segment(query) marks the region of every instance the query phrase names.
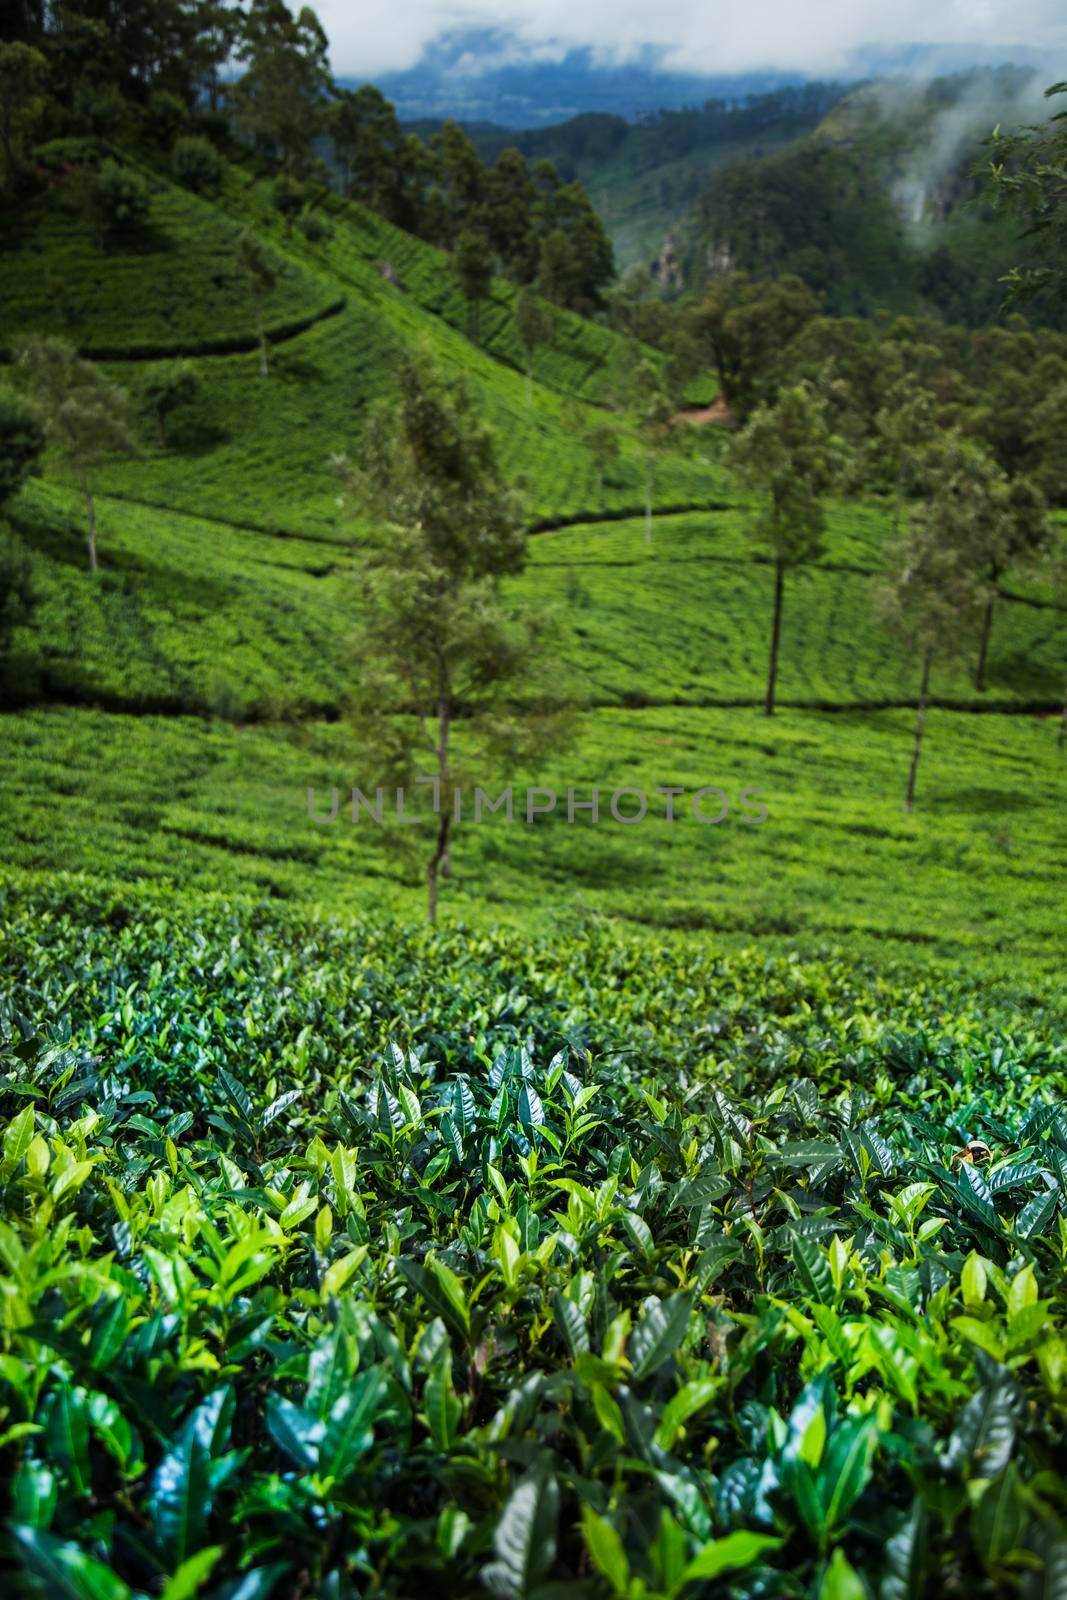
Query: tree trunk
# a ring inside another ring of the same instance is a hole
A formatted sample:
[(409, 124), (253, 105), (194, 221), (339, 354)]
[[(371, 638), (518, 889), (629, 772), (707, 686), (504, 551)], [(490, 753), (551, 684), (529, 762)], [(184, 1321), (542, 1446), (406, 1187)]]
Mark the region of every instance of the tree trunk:
[(96, 530), (95, 506), (87, 475), (83, 474), (81, 480), (81, 485), (86, 508), (87, 524), (87, 540), (89, 556), (89, 567), (90, 573), (95, 574), (98, 569), (96, 549)]
[(922, 748), (933, 649), (928, 647), (924, 657), (923, 670), (912, 760), (909, 772), (904, 809), (909, 813), (913, 808), (917, 774)]
[(450, 878), (450, 861), (449, 846), (451, 819), (451, 798), (446, 792), (449, 755), (450, 707), (447, 695), (441, 692), (438, 704), (438, 777), (439, 821), (434, 850), (428, 865), (428, 919), (431, 924), (436, 924), (439, 875)]
[(1065, 691), (1065, 695), (1058, 736), (1057, 745), (1058, 750), (1062, 751), (1067, 743), (1067, 691)]
[(779, 656), (782, 606), (784, 579), (784, 563), (779, 556), (775, 563), (775, 579), (772, 628), (768, 676), (765, 703), (765, 716), (772, 717), (775, 709), (775, 698)]
[(990, 578), (993, 585), (983, 619), (975, 681), (975, 686), (978, 691), (984, 691), (989, 647), (992, 628), (999, 573), (995, 568)]
[(259, 343), (260, 360), (259, 367), (260, 376), (266, 378), (269, 374), (267, 345), (263, 317), (263, 308), (260, 300), (257, 296), (256, 305), (256, 324)]

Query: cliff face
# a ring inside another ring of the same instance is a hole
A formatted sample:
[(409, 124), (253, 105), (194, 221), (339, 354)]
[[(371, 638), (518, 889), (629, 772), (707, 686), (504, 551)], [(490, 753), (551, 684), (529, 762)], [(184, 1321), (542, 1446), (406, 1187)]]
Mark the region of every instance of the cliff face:
[(682, 263), (677, 253), (674, 236), (669, 231), (664, 240), (657, 258), (652, 268), (652, 277), (657, 286), (663, 289), (681, 291), (685, 286), (685, 276)]

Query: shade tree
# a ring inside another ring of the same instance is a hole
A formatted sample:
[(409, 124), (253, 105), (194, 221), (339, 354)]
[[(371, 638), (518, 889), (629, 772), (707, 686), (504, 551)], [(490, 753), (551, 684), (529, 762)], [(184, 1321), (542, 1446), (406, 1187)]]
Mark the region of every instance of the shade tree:
[(36, 335), (23, 338), (18, 347), (18, 363), (27, 375), (32, 403), (42, 424), (47, 442), (67, 465), (80, 489), (85, 507), (90, 573), (97, 572), (97, 529), (92, 477), (94, 469), (112, 454), (130, 452), (134, 448), (127, 420), (128, 392), (104, 376), (98, 367), (79, 356), (72, 346), (59, 339)]
[[(336, 458), (347, 492), (369, 519), (360, 572), (360, 620), (355, 646), (361, 665), (350, 713), (363, 752), (373, 752), (378, 775), (409, 783), (423, 777), (433, 791), (434, 837), (426, 867), (428, 920), (436, 921), (440, 878), (451, 876), (451, 844), (465, 763), (473, 763), (479, 784), (505, 759), (528, 759), (562, 737), (564, 723), (557, 690), (538, 692), (539, 675), (549, 676), (556, 656), (549, 649), (549, 619), (505, 593), (504, 581), (522, 571), (527, 554), (521, 503), (501, 475), (493, 437), (474, 412), (468, 390), (447, 380), (422, 358), (407, 358), (399, 369), (396, 395), (378, 407), (369, 420), (358, 459)], [(463, 755), (457, 749), (456, 731), (461, 718)]]
[(785, 576), (788, 571), (815, 559), (821, 552), (825, 527), (825, 497), (842, 471), (844, 453), (827, 424), (825, 401), (804, 383), (782, 390), (774, 403), (760, 405), (728, 445), (727, 464), (754, 497), (746, 518), (746, 528), (753, 543), (771, 552), (774, 573), (771, 631), (764, 713), (769, 717), (774, 714), (779, 661)]

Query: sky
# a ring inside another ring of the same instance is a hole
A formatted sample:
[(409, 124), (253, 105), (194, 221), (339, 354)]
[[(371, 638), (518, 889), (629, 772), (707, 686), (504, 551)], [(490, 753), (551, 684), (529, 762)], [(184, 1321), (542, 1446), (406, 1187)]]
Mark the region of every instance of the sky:
[[(1067, 63), (1067, 5), (1064, 0), (653, 0), (503, 0), (494, 6), (481, 0), (358, 0), (310, 0), (330, 36), (332, 70), (343, 76), (370, 76), (414, 67), (426, 46), (444, 33), (495, 28), (511, 36), (507, 54), (556, 60), (573, 47), (588, 46), (604, 64), (617, 65), (651, 46), (663, 49), (662, 69), (719, 76), (762, 69), (827, 75), (848, 69), (853, 51), (864, 47), (887, 48), (911, 44), (1003, 48), (1007, 60), (1013, 45), (1026, 45)], [(504, 64), (499, 54), (488, 65)]]

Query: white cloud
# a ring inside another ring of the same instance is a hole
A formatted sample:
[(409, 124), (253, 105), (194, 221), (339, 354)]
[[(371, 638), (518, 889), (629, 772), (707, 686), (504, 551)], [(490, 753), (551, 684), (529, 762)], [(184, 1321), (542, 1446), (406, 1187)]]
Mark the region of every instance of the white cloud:
[(320, 0), (317, 9), (330, 38), (333, 71), (344, 76), (370, 76), (415, 65), (426, 46), (444, 32), (494, 28), (514, 35), (519, 44), (540, 54), (588, 45), (603, 62), (618, 64), (650, 45), (664, 49), (663, 65), (674, 70), (716, 74), (770, 69), (831, 73), (847, 67), (852, 51), (864, 46), (939, 44), (1004, 48), (1025, 45), (1047, 51), (1059, 63), (1067, 62), (1067, 21), (1062, 0), (806, 0), (656, 0), (523, 0), (391, 0)]

